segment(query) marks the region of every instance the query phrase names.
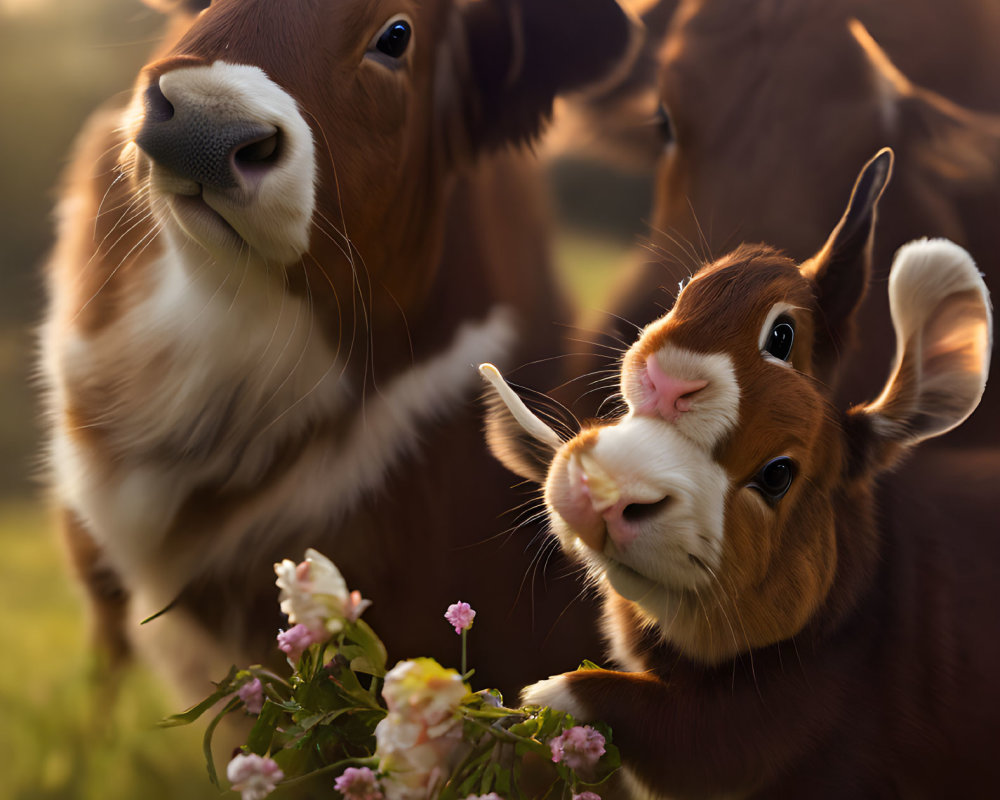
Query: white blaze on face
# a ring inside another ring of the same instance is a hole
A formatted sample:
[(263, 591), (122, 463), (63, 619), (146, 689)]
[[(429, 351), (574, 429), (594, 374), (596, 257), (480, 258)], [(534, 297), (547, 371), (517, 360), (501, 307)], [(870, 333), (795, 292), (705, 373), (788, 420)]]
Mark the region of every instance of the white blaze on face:
[[(635, 602), (662, 625), (669, 624), (681, 593), (696, 590), (712, 581), (708, 569), (717, 569), (722, 551), (725, 501), (729, 486), (728, 475), (706, 450), (679, 433), (675, 426), (651, 417), (628, 416), (616, 425), (603, 428), (583, 448), (567, 445), (557, 454), (546, 483), (545, 496), (553, 527), (564, 548), (604, 574), (616, 592)], [(613, 481), (615, 497), (610, 505), (597, 501), (593, 519), (607, 527), (607, 535), (582, 539), (578, 534), (579, 503), (588, 496), (587, 472), (599, 472), (601, 482)]]
[(649, 353), (648, 337), (658, 335), (660, 322), (649, 325), (626, 358), (620, 385), (630, 412), (617, 424), (586, 432), (559, 450), (549, 471), (545, 494), (553, 529), (565, 549), (590, 566), (595, 576), (605, 578), (617, 593), (634, 602), (661, 630), (666, 638), (680, 644), (695, 634), (701, 614), (699, 592), (711, 592), (721, 562), (725, 525), (725, 506), (730, 487), (729, 476), (713, 456), (714, 448), (736, 427), (739, 417), (741, 394), (732, 357), (725, 353), (700, 353), (665, 342)]
[[(735, 428), (739, 417), (740, 390), (731, 356), (724, 353), (698, 353), (667, 343), (649, 356), (646, 363), (655, 360), (654, 368), (674, 379), (704, 386), (687, 398), (686, 410), (667, 421), (683, 435), (705, 449), (711, 449), (727, 434)], [(645, 378), (648, 367), (638, 369), (625, 367), (621, 382), (622, 393), (632, 415), (638, 415), (642, 407), (650, 405), (648, 395), (655, 390)], [(642, 338), (632, 349), (641, 351)], [(626, 357), (626, 365), (634, 362)]]
[[(240, 265), (251, 258), (273, 265), (286, 265), (301, 257), (308, 248), (315, 199), (317, 174), (312, 133), (294, 99), (257, 67), (217, 62), (210, 66), (186, 67), (166, 72), (159, 79), (159, 88), (169, 103), (184, 106), (187, 112), (221, 125), (242, 121), (277, 128), (280, 148), (275, 162), (264, 169), (236, 173), (236, 188), (204, 187), (153, 162), (148, 178), (153, 198), (166, 200), (166, 209), (154, 201), (154, 208), (169, 228), (175, 226), (215, 256), (240, 260)], [(135, 122), (136, 129), (141, 122), (141, 111)]]

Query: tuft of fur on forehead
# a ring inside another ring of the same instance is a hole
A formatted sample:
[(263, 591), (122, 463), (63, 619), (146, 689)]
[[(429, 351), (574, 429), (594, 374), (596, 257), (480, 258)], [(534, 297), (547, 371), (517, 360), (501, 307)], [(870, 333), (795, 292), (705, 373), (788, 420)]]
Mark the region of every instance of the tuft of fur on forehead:
[[(704, 353), (707, 341), (720, 350), (730, 343), (728, 338), (745, 329), (760, 327), (759, 311), (762, 306), (782, 301), (805, 307), (814, 306), (814, 294), (809, 284), (801, 275), (795, 263), (775, 249), (765, 245), (744, 244), (732, 252), (699, 270), (681, 292), (670, 314), (650, 327), (655, 333), (642, 342), (641, 351), (645, 356), (657, 349), (668, 335), (673, 343)], [(725, 314), (718, 313), (724, 308)]]

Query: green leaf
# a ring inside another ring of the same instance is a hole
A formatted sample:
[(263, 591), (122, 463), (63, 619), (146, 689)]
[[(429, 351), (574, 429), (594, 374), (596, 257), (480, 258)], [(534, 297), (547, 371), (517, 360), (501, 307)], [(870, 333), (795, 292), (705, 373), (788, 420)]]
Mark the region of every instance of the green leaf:
[(270, 748), (276, 728), (281, 720), (284, 710), (280, 705), (274, 703), (269, 700), (265, 700), (261, 711), (247, 738), (246, 748), (251, 752), (262, 756), (266, 754)]
[(243, 704), (239, 698), (233, 698), (213, 719), (209, 724), (206, 729), (203, 740), (203, 751), (206, 761), (207, 769), (211, 783), (219, 788), (220, 785), (214, 763), (211, 745), (212, 738), (215, 730), (222, 718)]
[(224, 698), (234, 692), (236, 688), (234, 684), (239, 671), (234, 665), (224, 680), (217, 684), (217, 690), (201, 702), (184, 712), (166, 717), (156, 724), (160, 727), (174, 727), (189, 724), (195, 721)]
[(375, 709), (384, 712), (384, 708), (368, 688), (363, 687), (355, 673), (340, 655), (330, 664), (326, 673), (328, 682), (334, 686), (345, 696), (353, 701), (359, 707)]
[[(512, 787), (512, 781), (514, 777), (514, 772), (508, 769), (498, 768), (496, 775), (496, 781), (495, 790), (501, 797), (510, 798)], [(514, 764), (514, 770), (518, 770), (518, 765)]]
[(348, 648), (342, 648), (341, 652), (352, 662), (352, 669), (381, 678), (385, 676), (386, 670), (387, 651), (381, 640), (371, 627), (365, 622), (359, 619), (348, 626), (347, 637), (359, 650), (353, 655), (348, 657), (344, 651)]
[(463, 798), (472, 793), (473, 789), (480, 781), (488, 759), (490, 754), (486, 753), (482, 758), (473, 762), (476, 766), (459, 785), (456, 794), (457, 798)]
[(517, 736), (527, 738), (532, 738), (536, 737), (541, 727), (541, 720), (536, 716), (531, 716), (522, 722), (516, 723), (509, 728), (509, 732)]
[(140, 621), (140, 625), (144, 625), (156, 619), (172, 610), (175, 606), (177, 601), (175, 599), (162, 609)]
[(537, 736), (539, 739), (546, 740), (558, 734), (563, 729), (571, 727), (575, 724), (571, 715), (548, 707), (540, 709), (539, 714), (540, 727)]
[(487, 794), (492, 790), (493, 784), (499, 770), (499, 765), (495, 762), (490, 762), (483, 772), (478, 793), (481, 795)]

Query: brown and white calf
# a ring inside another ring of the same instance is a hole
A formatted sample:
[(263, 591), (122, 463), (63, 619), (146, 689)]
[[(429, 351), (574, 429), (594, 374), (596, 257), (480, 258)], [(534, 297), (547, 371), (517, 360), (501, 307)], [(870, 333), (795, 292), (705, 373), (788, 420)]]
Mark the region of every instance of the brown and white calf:
[[(265, 660), (280, 624), (271, 563), (313, 546), (336, 561), (351, 584), (376, 601), (369, 617), (396, 657), (425, 653), (453, 661), (458, 644), (440, 614), (459, 598), (481, 611), (471, 656), (485, 682), (509, 687), (556, 666), (556, 654), (587, 651), (593, 635), (571, 581), (549, 583), (544, 604), (517, 587), (533, 578), (530, 525), (509, 542), (498, 534), (515, 523), (510, 480), (482, 447), (475, 363), (488, 356), (513, 367), (559, 351), (564, 305), (549, 270), (546, 215), (538, 175), (526, 148), (548, 115), (555, 94), (595, 81), (629, 54), (637, 27), (613, 0), (584, 0), (569, 10), (557, 0), (282, 0), (165, 3), (176, 15), (170, 39), (139, 75), (130, 102), (94, 115), (78, 144), (59, 207), (58, 240), (48, 268), (49, 308), (43, 331), (43, 372), (48, 394), (51, 483), (75, 560), (94, 601), (100, 638), (115, 659), (136, 647), (196, 696), (230, 664)], [(138, 621), (167, 607), (171, 610), (140, 628)]]
[(492, 380), (514, 413), (497, 404), (492, 433), (506, 444), (497, 451), (510, 467), (543, 483), (552, 529), (565, 552), (586, 566), (605, 599), (603, 625), (618, 671), (589, 670), (566, 673), (528, 687), (522, 698), (611, 724), (636, 796), (822, 798), (993, 796), (1000, 781), (1000, 686), (994, 677), (1000, 653), (995, 609), (1000, 599), (1000, 541), (995, 526), (1000, 452), (964, 450), (905, 461), (914, 445), (958, 426), (976, 408), (986, 382), (992, 341), (991, 307), (980, 274), (964, 249), (944, 240), (919, 240), (900, 249), (888, 285), (897, 350), (895, 368), (877, 399), (851, 408), (838, 407), (822, 378), (841, 355), (829, 345), (857, 308), (864, 283), (863, 258), (875, 204), (889, 175), (891, 154), (884, 150), (862, 172), (847, 212), (819, 254), (799, 265), (769, 247), (745, 245), (696, 272), (668, 313), (645, 328), (622, 362), (621, 389), (629, 411), (616, 422), (589, 427), (564, 444), (492, 374)]
[[(896, 153), (895, 177), (881, 204), (872, 285), (884, 284), (893, 251), (920, 235), (946, 237), (968, 249), (989, 279), (999, 274), (1000, 230), (995, 222), (1000, 196), (1000, 53), (1000, 5), (973, 0), (880, 0), (804, 0), (794, 3), (754, 3), (741, 0), (669, 0), (661, 5), (677, 6), (663, 39), (656, 78), (647, 82), (662, 107), (662, 123), (642, 129), (665, 133), (655, 174), (656, 198), (650, 216), (651, 240), (672, 258), (651, 263), (624, 303), (613, 309), (634, 323), (645, 324), (661, 314), (665, 286), (670, 296), (702, 259), (720, 255), (741, 241), (768, 242), (799, 261), (814, 253), (840, 215), (840, 198), (848, 193), (856, 166), (885, 145)], [(842, 378), (841, 397), (850, 402), (862, 401), (882, 384), (884, 365), (892, 354), (892, 335), (885, 292), (872, 291), (857, 319), (866, 342)], [(991, 389), (984, 398), (984, 410), (953, 438), (974, 444), (985, 439), (1000, 444), (1000, 400)], [(638, 103), (633, 87), (622, 98), (630, 107)]]

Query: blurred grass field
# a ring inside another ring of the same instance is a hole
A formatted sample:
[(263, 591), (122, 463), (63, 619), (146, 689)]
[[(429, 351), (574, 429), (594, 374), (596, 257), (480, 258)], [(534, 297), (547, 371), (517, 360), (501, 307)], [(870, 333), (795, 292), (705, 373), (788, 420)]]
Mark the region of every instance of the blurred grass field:
[(135, 669), (126, 679), (115, 707), (97, 706), (92, 688), (92, 666), (86, 642), (86, 623), (80, 591), (73, 583), (49, 518), (38, 503), (9, 501), (0, 506), (0, 550), (6, 555), (0, 565), (0, 635), (7, 644), (0, 662), (0, 752), (5, 765), (0, 787), (0, 798), (16, 800), (158, 800), (183, 797), (189, 800), (218, 797), (218, 792), (209, 783), (201, 757), (201, 732), (193, 728), (156, 729), (155, 721), (176, 710), (163, 688), (149, 672)]

